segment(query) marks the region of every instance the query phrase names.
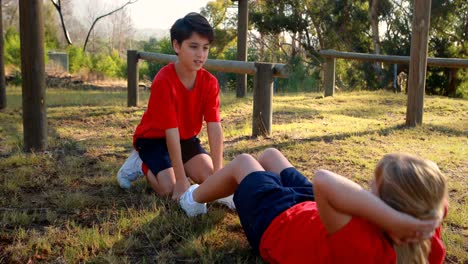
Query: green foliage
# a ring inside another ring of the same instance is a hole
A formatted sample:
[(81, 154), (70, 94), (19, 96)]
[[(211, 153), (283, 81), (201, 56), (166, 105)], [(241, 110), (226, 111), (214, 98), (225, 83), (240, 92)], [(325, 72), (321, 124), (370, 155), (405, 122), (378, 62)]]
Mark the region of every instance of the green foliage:
[(69, 45), (67, 48), (67, 52), (69, 56), (69, 69), (71, 73), (76, 73), (81, 69), (86, 68), (90, 68), (91, 63), (90, 62), (89, 57), (83, 52), (82, 48), (73, 45)]
[[(174, 52), (171, 41), (167, 36), (159, 40), (155, 38), (150, 38), (148, 42), (143, 42), (143, 51), (158, 53), (167, 54), (174, 54)], [(142, 74), (144, 79), (152, 80), (156, 74), (164, 65), (164, 64), (153, 62), (147, 62), (145, 67), (144, 65)]]
[(21, 55), (20, 38), (19, 33), (15, 28), (11, 27), (6, 30), (6, 32), (4, 38), (4, 51), (5, 65), (12, 65), (18, 69), (22, 68), (21, 67)]
[(289, 77), (286, 79), (281, 79), (279, 78), (275, 79), (275, 91), (280, 92), (319, 92), (319, 71), (315, 70), (315, 68), (311, 68), (298, 56), (291, 58), (289, 65)]
[[(468, 50), (466, 41), (467, 37), (468, 2), (461, 0), (446, 1), (438, 0), (432, 1), (431, 12), (431, 18), (429, 32), (428, 57), (457, 58), (466, 58), (468, 55)], [(413, 1), (408, 0), (404, 0), (401, 5), (393, 5), (391, 13), (393, 14), (385, 20), (388, 25), (388, 29), (382, 42), (382, 47), (383, 53), (394, 55), (410, 56), (412, 20), (412, 14), (411, 10)], [(444, 68), (432, 67), (428, 67), (426, 78), (426, 93), (431, 94), (456, 97), (461, 97), (465, 94), (467, 77), (463, 70), (455, 70)], [(409, 72), (408, 65), (401, 65), (399, 71)]]
[(121, 58), (120, 58), (117, 50), (113, 50), (110, 55), (106, 55), (101, 53), (94, 56), (92, 56), (93, 67), (92, 70), (96, 71), (109, 77), (118, 77), (122, 78), (126, 76), (125, 68), (126, 62)]
[[(458, 0), (450, 1), (445, 1), (437, 0), (432, 3), (431, 22), (429, 37), (429, 56), (451, 58), (466, 58), (468, 55), (468, 45), (466, 42), (468, 31), (468, 25), (466, 22), (468, 18), (468, 2)], [(426, 92), (430, 94), (434, 94), (454, 97), (463, 96), (462, 89), (466, 89), (466, 83), (468, 80), (463, 73), (459, 74), (460, 71), (464, 71), (464, 69), (449, 69), (445, 68), (429, 67), (427, 75), (427, 83)]]
[(44, 33), (45, 49), (48, 50), (52, 50), (60, 48), (60, 42), (59, 44), (58, 34), (60, 34), (58, 25), (57, 20), (56, 11), (53, 6), (54, 5), (43, 5), (44, 18), (48, 18), (44, 20)]
[(204, 8), (202, 8), (200, 13), (207, 18), (210, 24), (214, 28), (215, 40), (211, 43), (210, 52), (210, 58), (224, 59), (224, 54), (226, 50), (231, 48), (236, 45), (237, 32), (237, 16), (229, 16), (228, 11), (232, 5), (232, 1), (228, 0), (215, 0), (213, 1), (209, 1)]
[(110, 55), (104, 53), (92, 54), (86, 53), (81, 49), (83, 48), (71, 45), (67, 47), (67, 51), (69, 55), (69, 67), (71, 73), (78, 73), (81, 71), (85, 71), (98, 73), (104, 75), (108, 77), (121, 78), (126, 78), (127, 72), (126, 68), (127, 64), (125, 60), (119, 56), (118, 50), (113, 50)]
[[(367, 86), (366, 81), (364, 74), (365, 74), (361, 67), (363, 66), (362, 62), (358, 62), (350, 60), (336, 60), (336, 83), (337, 87), (343, 90), (356, 91), (365, 90)], [(361, 70), (355, 70), (359, 68)]]

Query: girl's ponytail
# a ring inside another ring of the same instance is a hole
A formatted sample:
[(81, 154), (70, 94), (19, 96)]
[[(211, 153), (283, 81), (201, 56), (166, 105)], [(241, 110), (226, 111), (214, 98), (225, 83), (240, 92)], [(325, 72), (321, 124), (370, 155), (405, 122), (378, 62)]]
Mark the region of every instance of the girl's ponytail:
[(394, 249), (396, 253), (397, 257), (397, 263), (402, 263), (400, 264), (407, 263), (428, 264), (428, 256), (430, 252), (431, 246), (431, 239), (426, 239), (418, 243), (414, 243), (398, 246), (400, 245), (394, 245)]

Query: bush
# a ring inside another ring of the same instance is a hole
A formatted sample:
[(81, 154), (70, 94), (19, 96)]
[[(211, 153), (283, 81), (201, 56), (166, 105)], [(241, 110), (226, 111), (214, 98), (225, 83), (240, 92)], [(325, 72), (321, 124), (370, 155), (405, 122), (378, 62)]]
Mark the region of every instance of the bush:
[(69, 71), (72, 73), (76, 73), (85, 68), (89, 69), (90, 64), (90, 59), (83, 51), (80, 47), (76, 47), (76, 46), (72, 45), (68, 46), (67, 50), (69, 57)]
[(5, 65), (12, 65), (17, 68), (19, 69), (21, 66), (20, 37), (18, 32), (13, 28), (8, 28), (6, 31), (5, 36), (4, 55), (5, 61)]
[(99, 55), (93, 56), (93, 66), (94, 66), (92, 70), (102, 74), (109, 77), (116, 77), (120, 74), (119, 62), (111, 55), (97, 54)]

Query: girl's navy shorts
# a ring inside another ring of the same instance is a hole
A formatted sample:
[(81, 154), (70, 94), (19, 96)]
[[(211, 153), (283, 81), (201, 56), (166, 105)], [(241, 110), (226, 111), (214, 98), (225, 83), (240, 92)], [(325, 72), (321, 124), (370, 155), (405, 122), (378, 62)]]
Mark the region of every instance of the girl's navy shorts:
[(251, 173), (242, 180), (234, 195), (234, 201), (239, 218), (248, 240), (253, 249), (258, 253), (260, 241), (263, 234), (274, 218), (284, 211), (299, 203), (307, 201), (314, 201), (313, 185), (308, 179), (293, 167), (290, 167), (283, 170), (279, 175), (271, 172), (261, 171)]

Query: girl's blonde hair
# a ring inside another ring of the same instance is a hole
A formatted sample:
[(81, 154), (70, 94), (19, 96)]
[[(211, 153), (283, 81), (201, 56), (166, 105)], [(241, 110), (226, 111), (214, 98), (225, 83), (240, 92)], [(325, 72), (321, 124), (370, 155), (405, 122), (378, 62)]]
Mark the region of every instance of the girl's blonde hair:
[[(447, 194), (446, 179), (434, 162), (406, 154), (387, 154), (379, 162), (375, 170), (375, 178), (379, 197), (394, 209), (408, 214), (420, 219), (432, 219), (441, 217), (443, 202)], [(428, 257), (431, 247), (431, 242), (429, 238), (421, 242), (401, 246), (393, 245), (397, 255), (397, 263), (428, 263)]]

